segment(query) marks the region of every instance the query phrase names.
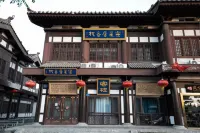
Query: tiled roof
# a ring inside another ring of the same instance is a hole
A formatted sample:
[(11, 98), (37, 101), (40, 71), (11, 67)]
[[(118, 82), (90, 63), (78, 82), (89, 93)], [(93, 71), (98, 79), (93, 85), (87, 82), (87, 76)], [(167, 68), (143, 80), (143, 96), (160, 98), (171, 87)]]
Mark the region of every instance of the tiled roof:
[(42, 64), (41, 67), (46, 68), (80, 68), (81, 65), (79, 61), (49, 61), (49, 62)]
[(90, 11), (74, 11), (76, 12), (68, 11), (36, 11), (30, 10), (29, 9), (28, 14), (43, 14), (48, 15), (52, 14), (63, 15), (73, 15), (71, 16), (78, 15), (151, 15), (150, 13), (143, 11), (144, 12), (140, 11), (134, 11), (136, 12), (131, 11), (131, 12), (128, 11), (124, 12), (126, 11), (121, 12), (121, 11), (116, 12), (116, 11), (107, 12), (105, 11), (101, 12), (97, 11), (99, 12), (95, 11), (94, 12)]
[(130, 68), (137, 68), (135, 69), (139, 68), (137, 69), (144, 68), (156, 68), (160, 65), (162, 64), (159, 62), (139, 62), (135, 61), (137, 62), (128, 62), (129, 69)]

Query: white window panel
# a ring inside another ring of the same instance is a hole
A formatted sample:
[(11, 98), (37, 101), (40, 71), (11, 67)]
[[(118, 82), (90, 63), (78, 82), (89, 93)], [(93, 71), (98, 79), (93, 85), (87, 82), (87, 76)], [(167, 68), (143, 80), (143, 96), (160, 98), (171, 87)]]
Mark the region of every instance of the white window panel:
[(39, 122), (43, 122), (43, 114), (40, 114), (39, 117)]
[(173, 30), (173, 35), (176, 36), (183, 36), (183, 31), (181, 30)]
[(53, 42), (62, 42), (62, 37), (53, 37)]
[(200, 36), (200, 30), (195, 30), (196, 34), (196, 36)]
[(2, 33), (2, 37), (3, 36), (8, 39), (8, 37), (4, 34), (6, 33)]
[(12, 68), (15, 69), (16, 64), (14, 63), (12, 63)]
[(80, 37), (73, 37), (73, 42), (82, 42), (82, 38)]
[(21, 67), (19, 65), (17, 71), (20, 72)]
[(194, 36), (195, 34), (194, 35), (194, 30), (184, 30), (185, 37), (186, 36)]
[(129, 42), (129, 38), (127, 36), (126, 38), (126, 42)]
[(63, 42), (72, 42), (72, 37), (63, 37)]
[(49, 40), (49, 42), (52, 42), (52, 37), (50, 35)]
[(21, 66), (20, 72), (22, 73), (23, 69)]
[(140, 37), (140, 42), (148, 42), (148, 37)]
[(150, 42), (159, 42), (158, 37), (150, 37)]
[(163, 33), (160, 37), (160, 38), (161, 43), (164, 39)]
[(13, 46), (10, 44), (8, 48), (11, 52), (13, 50)]
[(1, 43), (5, 48), (7, 44), (7, 42), (3, 40), (2, 40)]
[(138, 42), (138, 37), (130, 37), (130, 42)]
[(45, 102), (46, 96), (47, 95), (42, 95), (41, 104), (40, 109), (40, 113), (44, 113)]
[(10, 66), (12, 69), (12, 62), (10, 62)]

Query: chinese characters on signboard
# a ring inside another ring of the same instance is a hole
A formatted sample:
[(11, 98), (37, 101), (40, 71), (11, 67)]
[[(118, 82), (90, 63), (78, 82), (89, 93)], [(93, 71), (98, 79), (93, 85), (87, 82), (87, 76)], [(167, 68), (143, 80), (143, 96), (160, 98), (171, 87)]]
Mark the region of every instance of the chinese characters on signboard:
[(45, 70), (44, 68), (44, 75), (56, 75), (63, 76), (61, 75), (66, 76), (76, 76), (77, 74), (77, 69), (50, 69), (46, 68)]
[(97, 79), (97, 95), (110, 95), (110, 79)]
[(196, 85), (195, 84), (193, 85), (185, 85), (186, 91), (187, 92), (200, 93), (200, 84)]
[(105, 29), (101, 28), (103, 29), (99, 28), (100, 29), (85, 28), (87, 29), (83, 29), (83, 40), (126, 40), (127, 33), (127, 29), (126, 28), (110, 29), (109, 28)]

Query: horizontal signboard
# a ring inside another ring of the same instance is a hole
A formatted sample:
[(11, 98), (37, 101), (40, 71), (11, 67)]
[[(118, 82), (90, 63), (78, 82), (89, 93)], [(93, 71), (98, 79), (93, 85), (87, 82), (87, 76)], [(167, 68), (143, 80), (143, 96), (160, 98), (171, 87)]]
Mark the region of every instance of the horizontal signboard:
[(125, 28), (118, 28), (114, 29), (108, 28), (83, 28), (83, 40), (126, 40), (127, 34), (127, 29)]
[(65, 69), (61, 68), (59, 69), (49, 68), (45, 68), (44, 71), (44, 75), (52, 75), (67, 76), (76, 76), (77, 74), (77, 69)]

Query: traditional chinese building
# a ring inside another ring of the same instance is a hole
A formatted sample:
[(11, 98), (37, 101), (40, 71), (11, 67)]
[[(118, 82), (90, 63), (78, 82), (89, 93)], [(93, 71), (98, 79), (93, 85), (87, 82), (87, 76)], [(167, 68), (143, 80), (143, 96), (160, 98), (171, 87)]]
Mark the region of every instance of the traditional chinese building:
[[(33, 88), (29, 88), (25, 86), (26, 81), (30, 80), (29, 78), (22, 75), (23, 68), (28, 67), (28, 65), (35, 65), (35, 67), (39, 67), (41, 63), (38, 59), (32, 59), (32, 55), (29, 55), (25, 48), (23, 47), (22, 43), (19, 39), (13, 28), (12, 29), (11, 21), (14, 17), (15, 16), (11, 17), (8, 17), (8, 19), (4, 19), (0, 18), (0, 120), (5, 119), (19, 119), (34, 117), (36, 108), (38, 91), (37, 92), (36, 86)], [(9, 124), (8, 122), (5, 124)]]
[[(198, 113), (199, 107), (192, 107), (200, 104), (198, 102), (200, 77), (199, 75), (200, 69), (199, 65), (200, 61), (200, 24), (198, 12), (200, 8), (200, 1), (180, 0), (175, 1), (161, 0), (152, 5), (148, 11), (144, 12), (51, 12), (35, 11), (28, 9), (28, 16), (31, 22), (43, 28), (46, 34), (44, 46), (44, 51), (42, 64), (40, 68), (26, 68), (22, 74), (33, 77), (40, 81), (40, 105), (37, 109), (38, 121), (42, 124), (70, 124), (85, 123), (91, 125), (111, 125), (129, 123), (135, 125), (171, 125), (183, 127), (198, 127), (199, 119)], [(189, 98), (188, 95), (195, 96)], [(196, 102), (191, 101), (196, 98)], [(183, 106), (188, 102), (187, 106)], [(192, 114), (197, 116), (191, 116)]]

